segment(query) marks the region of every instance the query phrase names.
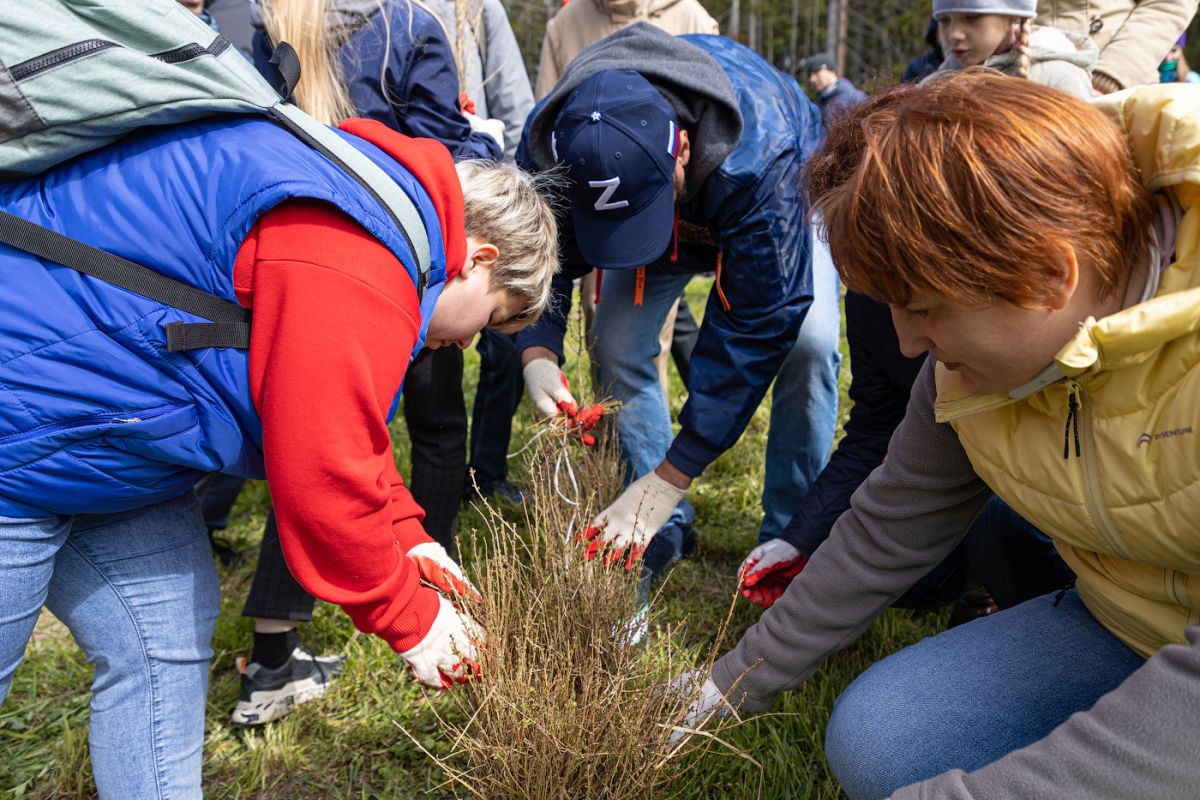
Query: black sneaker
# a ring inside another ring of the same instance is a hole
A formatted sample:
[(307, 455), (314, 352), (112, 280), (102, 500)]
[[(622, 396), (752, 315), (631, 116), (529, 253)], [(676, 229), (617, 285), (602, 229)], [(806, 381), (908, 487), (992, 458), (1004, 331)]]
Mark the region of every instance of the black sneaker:
[(275, 669), (268, 669), (257, 663), (246, 664), (243, 659), (238, 659), (238, 670), (242, 673), (240, 698), (232, 713), (232, 723), (243, 726), (262, 725), (288, 714), (294, 706), (318, 698), (324, 694), (330, 681), (341, 671), (345, 658), (341, 656), (315, 656), (297, 646), (282, 667)]

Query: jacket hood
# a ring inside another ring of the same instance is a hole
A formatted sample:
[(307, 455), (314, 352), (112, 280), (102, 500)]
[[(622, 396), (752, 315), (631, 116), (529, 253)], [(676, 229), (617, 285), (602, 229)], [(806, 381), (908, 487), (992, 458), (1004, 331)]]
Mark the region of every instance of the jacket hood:
[(658, 15), (679, 2), (679, 0), (595, 0), (598, 7), (611, 18), (614, 24), (624, 25), (630, 22)]
[[(1134, 364), (1151, 357), (1166, 343), (1200, 330), (1200, 238), (1193, 233), (1200, 228), (1200, 97), (1184, 84), (1161, 84), (1103, 96), (1092, 102), (1121, 129), (1144, 185), (1149, 191), (1165, 193), (1179, 215), (1173, 262), (1158, 271), (1157, 293), (1150, 299), (1098, 320), (1089, 317), (1047, 368), (1047, 375), (1077, 377)], [(1016, 401), (1026, 394), (1019, 389), (1008, 395), (971, 396), (956, 377), (940, 370), (937, 420), (946, 421), (984, 407), (990, 408)]]
[(686, 170), (687, 187), (683, 202), (693, 197), (705, 180), (733, 151), (741, 137), (743, 122), (732, 83), (716, 61), (698, 48), (647, 23), (641, 22), (625, 28), (584, 49), (570, 64), (552, 92), (546, 97), (530, 122), (528, 144), (530, 158), (535, 168), (546, 171), (557, 163), (550, 148), (551, 129), (562, 107), (574, 89), (588, 77), (604, 70), (628, 70), (632, 66), (656, 88), (673, 107), (679, 125), (689, 132), (692, 155)]

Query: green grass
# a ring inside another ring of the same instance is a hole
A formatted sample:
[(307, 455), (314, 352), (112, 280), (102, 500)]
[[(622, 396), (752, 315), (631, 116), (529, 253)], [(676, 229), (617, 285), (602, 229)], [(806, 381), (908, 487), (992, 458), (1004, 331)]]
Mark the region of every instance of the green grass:
[[(367, 798), (454, 797), (437, 768), (400, 729), (401, 725), (435, 755), (447, 755), (451, 746), (439, 736), (435, 713), (454, 714), (453, 704), (413, 684), (404, 663), (382, 642), (356, 633), (338, 608), (319, 603), (313, 623), (300, 628), (301, 639), (315, 652), (348, 652), (348, 666), (330, 694), (265, 729), (245, 731), (231, 727), (227, 719), (239, 693), (234, 657), (249, 653), (252, 627), (239, 613), (253, 571), (249, 564), (222, 571), (223, 604), (215, 635), (207, 718), (205, 789), (207, 798)], [(750, 754), (761, 767), (735, 755), (710, 754), (690, 767), (673, 794), (680, 798), (755, 797), (761, 784), (762, 798), (835, 798), (841, 796), (821, 754), (822, 733), (835, 697), (867, 664), (938, 629), (943, 619), (889, 610), (856, 645), (835, 656), (805, 686), (778, 699), (772, 714), (733, 728), (725, 738)], [(44, 613), (0, 715), (0, 798), (94, 798), (87, 754), (87, 707), (91, 670), (61, 624)], [(688, 494), (696, 507), (700, 543), (696, 553), (673, 572), (659, 596), (661, 621), (686, 620), (689, 642), (699, 649), (711, 641), (735, 590), (735, 569), (756, 540), (768, 411), (764, 402), (737, 446), (716, 461)], [(270, 500), (260, 482), (243, 492), (227, 534), (241, 549), (254, 550)], [(734, 612), (730, 644), (756, 620), (760, 609), (742, 600)], [(687, 291), (693, 311), (702, 313), (709, 283), (695, 280)], [(526, 402), (515, 425), (514, 450), (534, 427)], [(459, 517), (460, 538), (483, 525), (477, 512), (467, 509)], [(465, 383), (468, 399), (473, 398), (479, 357), (469, 350)], [(398, 463), (407, 475), (407, 446), (401, 426), (396, 437)], [(685, 395), (672, 366), (672, 405), (677, 412)], [(841, 421), (847, 413), (848, 368), (843, 367)], [(574, 382), (587, 382), (587, 369), (569, 369)]]

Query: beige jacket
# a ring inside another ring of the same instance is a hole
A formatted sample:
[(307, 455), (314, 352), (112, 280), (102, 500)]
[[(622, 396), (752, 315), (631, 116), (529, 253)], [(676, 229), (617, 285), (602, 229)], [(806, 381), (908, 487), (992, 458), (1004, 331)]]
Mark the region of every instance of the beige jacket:
[(554, 87), (568, 64), (585, 47), (635, 22), (645, 21), (673, 35), (694, 33), (718, 34), (718, 23), (697, 0), (572, 0), (548, 21), (534, 94), (539, 101)]
[(1111, 89), (1129, 88), (1136, 85), (1159, 83), (1157, 67), (1196, 13), (1199, 0), (1039, 0), (1036, 24), (1051, 26), (1081, 37), (1090, 36), (1101, 52), (1093, 73), (1097, 85), (1112, 83)]

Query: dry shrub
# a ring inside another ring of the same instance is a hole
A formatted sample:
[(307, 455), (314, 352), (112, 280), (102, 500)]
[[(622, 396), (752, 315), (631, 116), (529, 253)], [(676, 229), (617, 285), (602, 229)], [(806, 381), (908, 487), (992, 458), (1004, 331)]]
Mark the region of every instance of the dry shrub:
[[(712, 734), (726, 721), (710, 718), (707, 732), (672, 745), (668, 741), (674, 726), (683, 724), (687, 703), (695, 699), (699, 686), (683, 692), (664, 689), (674, 678), (696, 664), (681, 647), (680, 629), (655, 625), (639, 644), (631, 644), (638, 570), (606, 569), (581, 557), (583, 547), (574, 534), (620, 492), (621, 482), (614, 435), (602, 435), (596, 448), (585, 450), (561, 421), (544, 430), (527, 461), (529, 490), (524, 531), (487, 506), (483, 510), (490, 530), (476, 541), (472, 577), (484, 598), (467, 609), (487, 628), (487, 645), (480, 658), (483, 680), (454, 690), (466, 722), (441, 720), (443, 730), (453, 743), (453, 755), (439, 762), (451, 783), (484, 800), (551, 800), (586, 797), (595, 800), (650, 800), (677, 783), (688, 756), (721, 740)], [(720, 635), (700, 664), (705, 676), (720, 643)]]

